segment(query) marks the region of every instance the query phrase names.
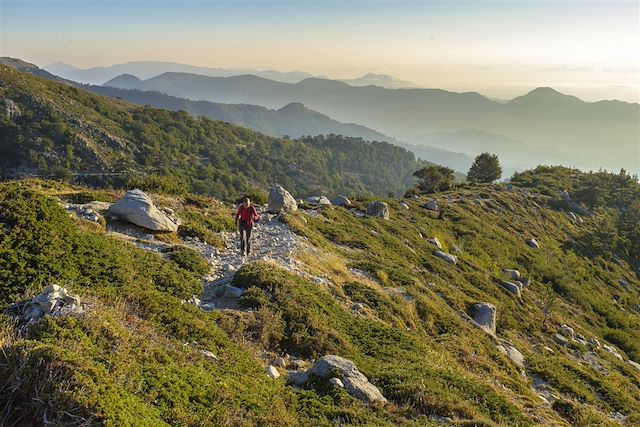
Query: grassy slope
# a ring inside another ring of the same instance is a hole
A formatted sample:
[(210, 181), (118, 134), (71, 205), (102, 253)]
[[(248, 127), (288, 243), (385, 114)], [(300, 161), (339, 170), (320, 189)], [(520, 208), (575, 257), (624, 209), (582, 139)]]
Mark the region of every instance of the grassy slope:
[[(356, 216), (341, 208), (324, 209), (319, 217), (298, 213), (285, 218), (296, 232), (308, 239), (309, 247), (298, 255), (311, 272), (330, 278), (332, 285), (320, 286), (266, 263), (246, 265), (234, 279), (238, 285), (250, 289), (242, 301), (256, 310), (245, 314), (203, 313), (178, 301), (199, 287), (194, 273), (108, 237), (87, 222), (73, 223), (51, 197), (113, 199), (117, 194), (107, 191), (87, 194), (60, 184), (26, 182), (1, 185), (0, 216), (0, 297), (4, 303), (36, 292), (49, 282), (64, 284), (94, 304), (87, 317), (47, 320), (17, 338), (8, 317), (2, 317), (0, 375), (9, 379), (0, 394), (12, 410), (11, 421), (46, 417), (59, 423), (79, 424), (80, 417), (109, 425), (326, 425), (338, 421), (354, 425), (425, 425), (429, 414), (452, 416), (462, 425), (530, 425), (534, 424), (615, 425), (607, 417), (614, 410), (629, 416), (628, 425), (640, 422), (636, 409), (640, 403), (640, 371), (598, 349), (605, 376), (579, 359), (585, 349), (576, 343), (565, 350), (551, 340), (560, 323), (567, 323), (587, 337), (619, 337), (618, 346), (626, 359), (640, 360), (634, 343), (640, 342), (638, 279), (628, 267), (601, 259), (587, 259), (565, 244), (591, 223), (576, 227), (565, 214), (548, 208), (552, 198), (517, 188), (511, 192), (500, 186), (463, 189), (437, 196), (446, 213), (444, 220), (419, 207), (419, 201), (409, 201), (410, 211), (398, 209), (391, 199), (391, 221)], [(318, 356), (331, 352), (351, 358), (392, 402), (386, 407), (367, 408), (323, 384), (298, 391), (267, 378), (255, 354), (262, 348), (303, 356)], [(498, 307), (498, 335), (511, 341), (527, 359), (527, 378), (497, 349), (494, 340), (473, 327), (459, 314), (478, 301), (490, 301)], [(159, 198), (198, 227), (211, 232), (225, 228), (227, 208), (199, 198)], [(500, 269), (517, 268), (533, 282), (519, 301), (499, 286)], [(462, 249), (457, 267), (433, 257), (433, 247), (418, 235), (420, 231), (430, 237), (437, 236), (448, 251), (456, 244)], [(554, 407), (543, 405), (531, 389), (532, 374), (550, 382), (559, 398)], [(546, 324), (540, 305), (548, 289), (549, 282), (559, 298)], [(210, 363), (199, 352), (200, 348), (215, 352), (220, 361)], [(533, 236), (543, 245), (537, 251), (526, 246), (523, 239)], [(354, 275), (347, 266), (369, 271), (371, 280)], [(348, 309), (353, 301), (366, 304), (362, 315)], [(617, 281), (624, 276), (632, 286), (626, 292)], [(354, 203), (363, 210), (367, 201), (361, 200)], [(549, 354), (541, 348), (546, 345), (555, 351)]]

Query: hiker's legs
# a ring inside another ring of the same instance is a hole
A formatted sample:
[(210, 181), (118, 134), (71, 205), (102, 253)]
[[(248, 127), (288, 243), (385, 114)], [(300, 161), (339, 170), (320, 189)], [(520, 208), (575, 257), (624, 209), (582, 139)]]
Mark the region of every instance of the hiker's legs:
[(240, 240), (240, 244), (241, 254), (244, 254), (245, 252), (245, 243), (246, 235), (245, 231), (246, 231), (244, 227), (240, 226), (239, 228)]
[(251, 237), (252, 229), (251, 227), (247, 227), (245, 230), (246, 242), (246, 251), (247, 255), (249, 255), (251, 251)]

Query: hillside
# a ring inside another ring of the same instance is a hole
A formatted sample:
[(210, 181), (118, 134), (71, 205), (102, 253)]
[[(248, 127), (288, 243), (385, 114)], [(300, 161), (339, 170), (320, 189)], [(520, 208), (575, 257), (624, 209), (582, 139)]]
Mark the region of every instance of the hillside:
[[(631, 426), (640, 424), (640, 282), (637, 277), (639, 248), (620, 243), (627, 253), (609, 244), (602, 223), (620, 218), (619, 234), (627, 239), (640, 237), (640, 185), (626, 175), (590, 175), (563, 168), (540, 168), (518, 175), (513, 184), (461, 188), (435, 196), (441, 214), (421, 207), (430, 198), (406, 199), (408, 210), (389, 198), (389, 220), (364, 215), (370, 199), (353, 199), (353, 210), (333, 206), (302, 210), (273, 219), (265, 215), (257, 230), (257, 255), (245, 261), (229, 258), (234, 251), (230, 206), (205, 197), (153, 194), (154, 201), (184, 221), (176, 233), (149, 233), (102, 216), (104, 204), (92, 204), (99, 214), (95, 221), (88, 220), (82, 204), (92, 200), (114, 202), (123, 192), (108, 190), (95, 191), (50, 181), (20, 181), (0, 184), (0, 300), (5, 304), (33, 297), (50, 284), (60, 284), (79, 297), (84, 311), (45, 318), (25, 326), (15, 324), (12, 309), (0, 317), (0, 376), (0, 416), (9, 425), (198, 425), (323, 426), (336, 425)], [(296, 387), (283, 377), (288, 371), (309, 367), (314, 360), (332, 353), (350, 359), (388, 401), (366, 404), (320, 376)], [(475, 303), (492, 303), (496, 309), (495, 337), (490, 324), (483, 331), (471, 319)], [(238, 298), (215, 297), (217, 271), (224, 271), (243, 295)], [(596, 187), (617, 184), (590, 208), (576, 204), (588, 198), (589, 183)], [(516, 273), (502, 269), (516, 269), (524, 286), (515, 296), (506, 285)], [(437, 257), (434, 239), (457, 258), (455, 265)], [(262, 262), (262, 253), (278, 252), (284, 244), (293, 254)], [(269, 363), (288, 367), (275, 369), (283, 376), (272, 380), (265, 369)], [(202, 293), (199, 305), (184, 301)], [(624, 224), (635, 224), (635, 235)], [(583, 212), (569, 216), (568, 208)], [(534, 237), (539, 247), (527, 246)], [(212, 251), (203, 241), (219, 247)]]
[(360, 139), (332, 135), (322, 138), (308, 138), (301, 140), (277, 139), (223, 122), (191, 117), (185, 112), (170, 112), (147, 107), (141, 107), (95, 95), (67, 84), (52, 82), (0, 66), (0, 96), (4, 108), (0, 117), (0, 148), (4, 154), (0, 161), (0, 174), (7, 176), (33, 175), (72, 178), (97, 185), (140, 186), (147, 188), (160, 188), (177, 192), (191, 191), (231, 199), (252, 188), (265, 188), (276, 180), (303, 195), (346, 193), (401, 194), (413, 183), (412, 173), (425, 163), (416, 160), (413, 154), (406, 150), (384, 142), (365, 142)]
[[(616, 101), (584, 102), (575, 97), (564, 95), (550, 88), (539, 88), (505, 103), (491, 100), (476, 93), (457, 93), (434, 89), (387, 89), (374, 86), (356, 87), (337, 81), (309, 77), (295, 84), (279, 82), (253, 76), (211, 77), (186, 73), (171, 72), (142, 81), (136, 89), (162, 92), (179, 97), (217, 102), (258, 104), (270, 108), (279, 108), (291, 102), (298, 102), (341, 121), (361, 124), (409, 143), (429, 145), (411, 135), (459, 131), (463, 129), (476, 129), (516, 140), (529, 146), (542, 147), (553, 146), (562, 156), (549, 156), (545, 163), (563, 162), (579, 153), (581, 157), (571, 164), (586, 169), (606, 168), (612, 170), (626, 169), (640, 172), (640, 148), (637, 143), (640, 132), (640, 105)], [(528, 154), (524, 154), (519, 162), (531, 165)]]

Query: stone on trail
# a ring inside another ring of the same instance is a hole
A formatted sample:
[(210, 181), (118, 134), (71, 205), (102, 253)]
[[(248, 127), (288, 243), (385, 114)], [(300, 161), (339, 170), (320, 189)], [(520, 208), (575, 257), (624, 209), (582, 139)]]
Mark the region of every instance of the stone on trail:
[(330, 378), (334, 377), (336, 372), (340, 373), (342, 377), (342, 382), (346, 391), (354, 397), (366, 403), (380, 402), (385, 403), (387, 400), (376, 386), (370, 383), (365, 375), (360, 372), (352, 361), (335, 355), (327, 355), (317, 360), (308, 372), (322, 378)]
[(288, 191), (278, 184), (275, 184), (270, 190), (268, 197), (268, 212), (273, 213), (291, 213), (297, 211), (298, 205), (296, 201)]
[(119, 219), (153, 231), (166, 231), (175, 232), (178, 228), (178, 224), (154, 205), (150, 197), (145, 193), (137, 188), (126, 192), (123, 198), (109, 207), (108, 213), (115, 216)]
[(367, 214), (371, 216), (384, 218), (385, 219), (389, 219), (389, 208), (387, 203), (378, 201), (370, 202), (367, 209)]
[(454, 255), (439, 250), (434, 253), (435, 257), (436, 256), (451, 264), (456, 265), (457, 263), (457, 257)]
[(475, 323), (483, 330), (491, 335), (495, 336), (496, 322), (496, 309), (494, 305), (489, 303), (477, 303), (472, 305), (469, 309), (469, 314)]
[(332, 204), (338, 206), (344, 207), (345, 206), (350, 206), (351, 204), (350, 200), (344, 196), (339, 195), (332, 200)]

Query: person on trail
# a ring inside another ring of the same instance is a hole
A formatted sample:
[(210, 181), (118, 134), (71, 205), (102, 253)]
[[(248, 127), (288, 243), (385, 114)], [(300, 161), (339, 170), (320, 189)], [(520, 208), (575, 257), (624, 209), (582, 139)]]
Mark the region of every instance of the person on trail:
[(249, 198), (245, 198), (243, 202), (238, 209), (235, 215), (235, 222), (238, 227), (241, 241), (240, 247), (242, 256), (249, 255), (251, 250), (251, 246), (250, 241), (252, 229), (256, 220), (257, 222), (260, 218), (254, 206), (252, 206)]

